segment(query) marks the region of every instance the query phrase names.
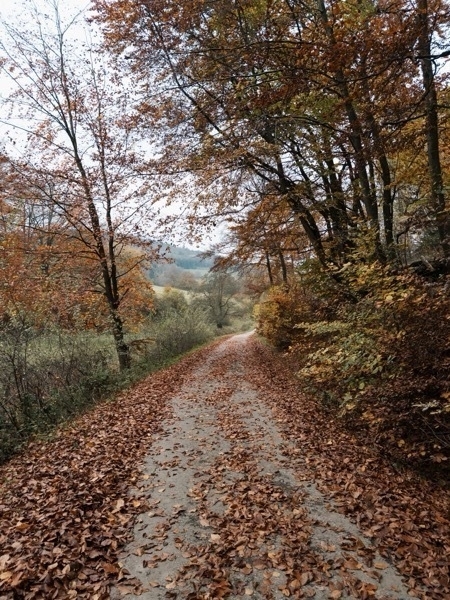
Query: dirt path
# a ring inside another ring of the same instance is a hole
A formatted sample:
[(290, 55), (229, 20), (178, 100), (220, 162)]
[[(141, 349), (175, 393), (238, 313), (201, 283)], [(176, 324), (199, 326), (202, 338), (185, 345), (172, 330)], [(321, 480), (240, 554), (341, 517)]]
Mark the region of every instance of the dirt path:
[(0, 468), (0, 600), (161, 600), (317, 598), (450, 600), (450, 492), (394, 466), (363, 438), (346, 430), (312, 398), (305, 396), (288, 357), (276, 353), (252, 336), (242, 335), (218, 341), (153, 374), (115, 398), (102, 403), (59, 430), (49, 440), (37, 440)]
[(348, 518), (336, 510), (330, 498), (323, 494), (302, 466), (306, 459), (301, 447), (284, 438), (270, 407), (265, 403), (264, 394), (255, 387), (245, 359), (249, 342), (249, 334), (232, 337), (216, 346), (172, 401), (174, 417), (167, 423), (146, 459), (139, 484), (133, 494), (147, 497), (147, 511), (138, 517), (134, 532), (134, 538), (120, 558), (121, 566), (143, 584), (138, 594), (129, 592), (132, 588), (125, 583), (114, 588), (110, 598), (141, 598), (141, 600), (231, 598), (280, 599), (285, 597), (326, 599), (353, 598), (404, 599), (408, 597), (408, 588), (393, 565), (376, 551), (370, 542)]

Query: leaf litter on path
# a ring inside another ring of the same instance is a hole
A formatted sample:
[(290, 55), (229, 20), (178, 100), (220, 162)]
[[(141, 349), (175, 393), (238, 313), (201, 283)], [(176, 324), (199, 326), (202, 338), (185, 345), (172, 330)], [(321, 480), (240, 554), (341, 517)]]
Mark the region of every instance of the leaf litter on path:
[[(349, 452), (340, 443), (343, 433), (332, 424), (328, 428), (323, 426), (324, 415), (298, 394), (297, 383), (270, 352), (246, 335), (236, 336), (216, 347), (191, 375), (173, 400), (175, 418), (144, 465), (144, 474), (152, 473), (156, 478), (152, 489), (147, 490), (149, 500), (158, 498), (162, 513), (158, 518), (142, 514), (135, 528), (134, 540), (122, 556), (121, 565), (143, 584), (142, 592), (127, 597), (143, 599), (276, 598), (362, 598), (397, 599), (411, 597), (444, 598), (447, 593), (445, 576), (431, 585), (394, 565), (396, 544), (389, 548), (379, 539), (357, 525), (357, 513), (352, 523), (343, 509), (348, 495), (350, 506), (363, 499), (363, 492), (343, 484), (342, 501), (334, 488), (334, 477), (345, 464), (345, 471), (352, 472), (349, 455), (355, 470), (375, 460), (367, 449)], [(296, 432), (292, 418), (314, 425), (309, 434), (319, 441), (310, 455), (302, 441), (303, 432)], [(148, 558), (138, 560), (131, 550), (149, 540), (158, 540), (159, 546), (148, 548)], [(388, 501), (382, 516), (383, 527), (390, 526)], [(183, 506), (182, 514), (174, 514), (173, 506)], [(120, 598), (122, 593), (116, 588), (111, 597)], [(140, 496), (144, 488), (138, 486), (134, 491)], [(385, 488), (384, 498), (394, 494)], [(325, 468), (325, 478), (316, 467)], [(397, 486), (396, 494), (407, 493)], [(159, 495), (158, 485), (166, 491)], [(402, 484), (397, 475), (395, 485)], [(163, 561), (157, 554), (165, 552)], [(145, 584), (152, 580), (151, 590)]]
[(52, 443), (36, 443), (1, 469), (2, 485), (0, 544), (0, 600), (23, 598), (159, 599), (270, 598), (450, 598), (448, 495), (409, 474), (398, 472), (329, 419), (321, 409), (302, 395), (284, 359), (246, 334), (221, 341), (152, 376), (113, 402), (106, 403), (61, 431)]

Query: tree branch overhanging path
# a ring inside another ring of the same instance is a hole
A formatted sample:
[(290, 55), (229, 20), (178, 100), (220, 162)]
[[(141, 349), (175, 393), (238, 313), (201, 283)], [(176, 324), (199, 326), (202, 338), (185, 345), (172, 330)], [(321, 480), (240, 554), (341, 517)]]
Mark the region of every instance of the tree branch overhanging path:
[(286, 362), (249, 334), (223, 339), (185, 358), (177, 364), (148, 378), (111, 403), (103, 404), (63, 430), (52, 441), (35, 443), (1, 469), (2, 493), (0, 598), (141, 598), (145, 599), (270, 598), (447, 598), (450, 591), (448, 577), (449, 534), (448, 507), (449, 493), (387, 464), (371, 448), (338, 427), (329, 415), (301, 394)]

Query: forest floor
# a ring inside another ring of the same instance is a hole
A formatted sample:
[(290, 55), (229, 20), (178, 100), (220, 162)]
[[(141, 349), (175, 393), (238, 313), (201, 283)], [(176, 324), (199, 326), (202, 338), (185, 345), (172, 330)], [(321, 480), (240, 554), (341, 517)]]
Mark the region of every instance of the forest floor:
[(0, 470), (0, 600), (70, 598), (145, 600), (204, 600), (215, 598), (309, 598), (450, 599), (449, 561), (450, 551), (450, 493), (377, 455), (376, 450), (334, 421), (317, 403), (303, 395), (288, 362), (250, 334), (225, 338), (182, 359), (178, 364), (153, 375), (119, 397), (94, 409), (47, 441), (36, 441)]

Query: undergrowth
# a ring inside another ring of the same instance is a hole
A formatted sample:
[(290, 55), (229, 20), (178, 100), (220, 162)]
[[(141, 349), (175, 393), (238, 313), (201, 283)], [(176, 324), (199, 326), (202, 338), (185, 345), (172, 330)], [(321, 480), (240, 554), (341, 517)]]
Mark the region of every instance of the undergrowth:
[(65, 331), (55, 326), (50, 326), (46, 329), (34, 327), (25, 316), (20, 316), (2, 324), (0, 347), (0, 463), (8, 459), (34, 436), (46, 435), (58, 425), (85, 411), (100, 400), (111, 396), (156, 370), (169, 364), (177, 357), (213, 339), (215, 332), (198, 309), (192, 308), (185, 300), (180, 304), (172, 297), (166, 297), (159, 305), (156, 314), (152, 316), (140, 331), (128, 336), (127, 342), (130, 347), (133, 359), (131, 368), (121, 372), (118, 368), (112, 335), (90, 331)]
[(299, 385), (320, 400), (325, 407), (394, 460), (415, 467), (427, 476), (447, 479), (450, 473), (450, 333), (448, 277), (443, 276), (435, 280), (428, 280), (406, 271), (396, 272), (376, 263), (346, 265), (338, 272), (324, 273), (312, 262), (300, 268), (295, 281), (289, 286), (271, 288), (257, 309), (257, 330), (279, 348), (296, 357)]

